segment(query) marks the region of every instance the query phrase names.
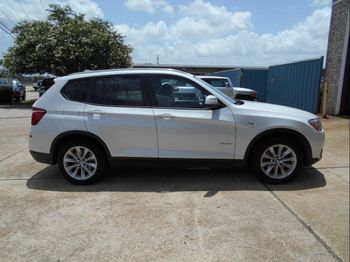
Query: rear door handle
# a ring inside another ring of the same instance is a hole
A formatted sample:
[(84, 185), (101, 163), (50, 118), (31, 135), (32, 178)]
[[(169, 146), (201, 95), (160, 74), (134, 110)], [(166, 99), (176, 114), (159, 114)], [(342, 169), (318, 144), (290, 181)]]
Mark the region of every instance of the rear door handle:
[(160, 118), (165, 120), (169, 120), (175, 118), (175, 116), (167, 113), (163, 113), (165, 114), (159, 114), (155, 116), (158, 118)]
[(90, 110), (92, 111), (87, 111), (87, 112), (90, 116), (91, 114), (93, 118), (100, 118), (104, 113), (103, 111), (99, 110)]

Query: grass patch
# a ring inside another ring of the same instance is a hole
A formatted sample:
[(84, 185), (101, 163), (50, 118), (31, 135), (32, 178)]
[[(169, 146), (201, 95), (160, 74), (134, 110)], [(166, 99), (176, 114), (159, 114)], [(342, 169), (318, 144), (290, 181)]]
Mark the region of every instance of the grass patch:
[(21, 102), (20, 104), (23, 105), (28, 105), (26, 106), (31, 105), (32, 105), (38, 100), (36, 99), (32, 99), (30, 100), (26, 100)]

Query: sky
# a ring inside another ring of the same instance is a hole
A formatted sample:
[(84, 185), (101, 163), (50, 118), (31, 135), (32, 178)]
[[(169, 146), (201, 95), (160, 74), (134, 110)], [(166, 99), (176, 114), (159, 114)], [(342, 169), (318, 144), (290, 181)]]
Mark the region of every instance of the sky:
[[(74, 11), (87, 14), (87, 18), (98, 17), (108, 20), (113, 23), (115, 29), (125, 36), (125, 42), (133, 47), (132, 58), (134, 63), (156, 63), (158, 54), (160, 64), (216, 65), (253, 66), (266, 66), (305, 59), (318, 57), (326, 55), (331, 9), (331, 0), (194, 0), (188, 1), (178, 0), (32, 0), (0, 0), (0, 21), (10, 28), (18, 22), (24, 20), (42, 20), (46, 18), (49, 3), (65, 5), (69, 4)], [(0, 29), (0, 58), (13, 43), (13, 38)]]

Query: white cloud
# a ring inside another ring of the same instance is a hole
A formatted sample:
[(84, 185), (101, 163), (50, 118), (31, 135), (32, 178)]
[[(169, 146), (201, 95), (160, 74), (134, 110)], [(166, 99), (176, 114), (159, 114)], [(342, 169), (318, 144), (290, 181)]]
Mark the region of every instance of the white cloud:
[(132, 10), (141, 11), (150, 13), (154, 13), (157, 9), (161, 9), (163, 11), (167, 13), (173, 13), (174, 9), (167, 1), (163, 0), (125, 0), (124, 5), (128, 8)]
[[(22, 1), (14, 0), (8, 1), (0, 1), (0, 19), (9, 25), (13, 25), (18, 22), (25, 20), (42, 20), (47, 17), (47, 13), (46, 9), (49, 9), (48, 1), (32, 0), (26, 0)], [(102, 9), (94, 1), (90, 0), (70, 0), (69, 2), (66, 0), (57, 0), (53, 2), (61, 5), (70, 5), (73, 10), (78, 13), (86, 13), (87, 18), (98, 17), (103, 17), (104, 15)]]
[(215, 26), (221, 26), (226, 25), (226, 29), (230, 29), (237, 30), (237, 29), (242, 30), (250, 29), (252, 26), (251, 21), (250, 23), (251, 13), (249, 12), (231, 12), (227, 10), (225, 6), (215, 6), (208, 2), (204, 2), (203, 0), (195, 0), (187, 5), (181, 6), (180, 9), (181, 13), (188, 17), (192, 17), (193, 19), (207, 21), (210, 25)]
[(208, 64), (251, 65), (269, 65), (289, 61), (325, 55), (326, 50), (331, 9), (327, 7), (314, 10), (312, 14), (296, 25), (275, 34), (259, 34), (254, 32), (250, 12), (231, 12), (224, 7), (213, 5), (202, 0), (196, 0), (185, 6), (181, 5), (179, 15), (173, 23), (167, 23), (162, 20), (156, 23), (149, 23), (141, 27), (131, 27), (127, 25), (116, 25), (115, 28), (125, 34), (127, 43), (134, 47), (133, 58), (135, 63), (154, 62), (158, 53), (161, 63)]
[[(82, 13), (86, 14), (86, 17), (89, 19), (94, 17), (98, 17), (103, 18), (104, 16), (104, 14), (102, 10), (98, 5), (97, 3), (91, 0), (69, 0), (68, 3), (75, 12)], [(66, 2), (67, 4), (67, 1), (64, 1), (60, 0), (62, 1), (60, 2)], [(59, 3), (60, 1), (55, 1)]]
[(327, 6), (331, 6), (332, 2), (332, 0), (311, 0), (311, 5), (314, 7), (318, 8)]
[[(44, 0), (25, 0), (21, 1), (15, 0), (11, 0), (7, 1), (0, 1), (0, 20), (10, 29), (16, 24), (21, 21), (26, 20), (42, 20), (46, 19), (47, 15), (47, 11), (44, 10), (49, 8), (48, 1)], [(104, 15), (102, 9), (92, 0), (69, 0), (69, 2), (66, 0), (55, 0), (54, 3), (62, 5), (70, 5), (74, 11), (78, 13), (85, 13), (87, 18), (98, 17), (103, 17)], [(7, 51), (8, 47), (13, 45), (13, 38), (4, 32), (5, 31), (0, 30), (0, 57), (2, 57), (3, 53)]]

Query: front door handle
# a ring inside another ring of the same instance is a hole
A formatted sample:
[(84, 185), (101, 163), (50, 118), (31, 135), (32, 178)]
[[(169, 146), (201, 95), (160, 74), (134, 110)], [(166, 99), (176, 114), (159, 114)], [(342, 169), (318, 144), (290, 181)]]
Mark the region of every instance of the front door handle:
[(160, 118), (165, 120), (169, 120), (175, 118), (175, 116), (167, 113), (163, 113), (165, 114), (159, 114), (155, 116), (158, 118)]

